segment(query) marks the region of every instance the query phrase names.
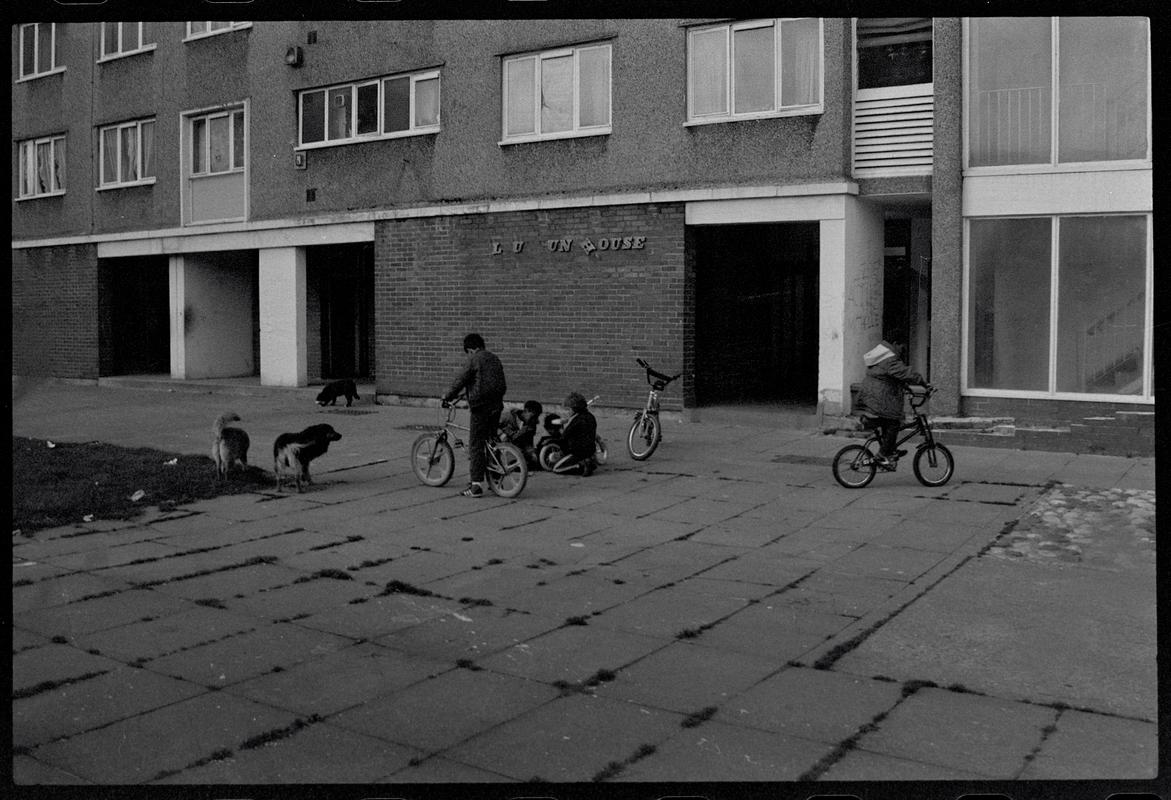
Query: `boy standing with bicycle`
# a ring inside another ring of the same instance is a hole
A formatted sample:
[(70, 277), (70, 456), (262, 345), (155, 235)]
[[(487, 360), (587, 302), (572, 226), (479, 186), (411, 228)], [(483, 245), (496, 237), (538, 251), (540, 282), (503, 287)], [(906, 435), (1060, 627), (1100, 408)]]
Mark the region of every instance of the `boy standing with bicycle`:
[(507, 387), (502, 363), (496, 355), (486, 350), (484, 339), (477, 332), (464, 336), (463, 347), (469, 358), (448, 391), (440, 400), (444, 407), (466, 390), (470, 411), (469, 438), (469, 460), (470, 484), (460, 495), (467, 497), (483, 497), (485, 493), (486, 449), (487, 442), (496, 435), (503, 409), (503, 400)]
[(906, 454), (905, 451), (894, 452), (897, 436), (904, 417), (903, 386), (908, 385), (927, 385), (923, 376), (909, 368), (899, 356), (900, 348), (884, 340), (877, 346), (864, 355), (867, 373), (859, 392), (860, 411), (862, 416), (870, 421), (878, 429), (881, 447), (878, 459), (883, 466), (888, 466), (893, 458)]

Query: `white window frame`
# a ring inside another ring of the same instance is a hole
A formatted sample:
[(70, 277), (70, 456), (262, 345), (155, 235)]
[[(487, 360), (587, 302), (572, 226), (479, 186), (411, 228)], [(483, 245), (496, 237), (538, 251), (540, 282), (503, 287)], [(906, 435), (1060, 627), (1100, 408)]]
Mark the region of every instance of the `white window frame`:
[[(612, 133), (613, 115), (613, 47), (607, 42), (586, 44), (552, 50), (521, 54), (505, 57), (501, 65), (502, 102), (501, 113), (501, 146), (519, 143), (607, 135)], [(540, 131), (541, 120), (540, 105), (542, 78), (542, 65), (545, 60), (564, 57), (573, 56), (573, 74), (572, 78), (573, 94), (573, 119), (571, 128), (567, 131), (544, 133)], [(582, 52), (594, 49), (604, 49), (607, 55), (609, 79), (607, 90), (607, 123), (603, 125), (585, 126), (580, 125), (580, 62)], [(534, 60), (534, 103), (533, 108), (535, 133), (508, 135), (508, 111), (509, 105), (508, 64)]]
[[(297, 144), (295, 150), (319, 149), (365, 142), (410, 137), (437, 133), (441, 130), (442, 116), (442, 79), (438, 68), (416, 72), (399, 73), (357, 81), (312, 88), (299, 92), (297, 98)], [(330, 92), (350, 88), (350, 135), (343, 138), (325, 139), (318, 142), (305, 142), (301, 139), (304, 128), (304, 100), (309, 94), (323, 93), (325, 97), (323, 126), (324, 136), (329, 137), (328, 118)], [(409, 79), (410, 83), (408, 116), (409, 126), (404, 130), (384, 132), (385, 120), (385, 85), (388, 80)], [(416, 95), (418, 83), (429, 80), (438, 81), (439, 110), (435, 124), (416, 125)], [(376, 84), (378, 88), (376, 131), (358, 134), (358, 89)]]
[[(19, 26), (19, 37), (18, 66), (19, 74), (18, 83), (65, 72), (65, 66), (57, 64), (56, 54), (57, 36), (56, 23), (26, 23)], [(39, 30), (41, 25), (51, 25), (50, 43), (51, 49), (48, 69), (42, 70), (36, 69), (41, 61), (39, 50), (40, 43)], [(32, 31), (31, 45), (33, 49), (34, 59), (34, 71), (30, 73), (24, 73), (24, 57), (27, 31)]]
[[(140, 22), (120, 22), (114, 23), (117, 27), (118, 40), (115, 48), (110, 48), (106, 40), (106, 23), (97, 23), (99, 27), (100, 51), (100, 57), (96, 63), (102, 63), (152, 51), (158, 47), (156, 43), (148, 43), (144, 41), (145, 23)], [(124, 37), (125, 26), (137, 26), (139, 47), (127, 50), (122, 49), (122, 41)]]
[[(817, 101), (810, 103), (785, 107), (781, 105), (782, 73), (781, 30), (785, 22), (806, 21), (810, 17), (794, 17), (750, 20), (712, 25), (698, 26), (688, 29), (687, 48), (686, 126), (714, 124), (751, 120), (822, 114), (824, 110), (825, 76), (825, 38), (823, 18), (818, 17)], [(771, 27), (773, 31), (773, 38), (775, 74), (773, 106), (772, 110), (736, 113), (734, 109), (735, 87), (735, 31)], [(727, 107), (724, 112), (696, 115), (692, 108), (692, 78), (694, 66), (692, 59), (692, 40), (695, 35), (723, 30), (724, 34), (726, 72), (724, 76)]]
[[(1146, 405), (1154, 403), (1153, 278), (1153, 214), (1146, 212), (1081, 212), (1065, 214), (1023, 214), (999, 218), (1008, 219), (1044, 218), (1050, 222), (1050, 262), (1049, 343), (1047, 378), (1047, 390), (1023, 390), (976, 388), (970, 386), (971, 333), (970, 282), (971, 235), (970, 221), (989, 217), (965, 217), (963, 228), (962, 325), (961, 350), (961, 396), (1095, 402)], [(1146, 248), (1144, 357), (1142, 394), (1126, 395), (1056, 391), (1057, 371), (1057, 352), (1059, 331), (1058, 306), (1060, 295), (1060, 230), (1062, 219), (1069, 218), (1104, 217), (1111, 216), (1146, 217)]]
[(1152, 63), (1152, 33), (1149, 20), (1147, 30), (1147, 116), (1147, 156), (1142, 159), (1078, 162), (1059, 162), (1060, 86), (1060, 44), (1059, 25), (1061, 17), (1050, 17), (1051, 66), (1050, 75), (1050, 159), (1048, 163), (1040, 163), (970, 166), (970, 128), (975, 120), (969, 111), (972, 91), (970, 18), (964, 17), (963, 22), (963, 36), (962, 59), (963, 81), (962, 101), (963, 176), (975, 176), (1114, 171), (1151, 167), (1153, 146)]
[[(98, 191), (153, 184), (157, 181), (155, 175), (143, 176), (143, 157), (142, 150), (143, 144), (142, 129), (144, 125), (155, 125), (155, 118), (148, 118), (99, 128), (97, 145), (98, 151)], [(121, 180), (122, 168), (121, 160), (123, 152), (122, 143), (122, 131), (134, 128), (136, 135), (136, 156), (139, 178), (132, 181)], [(113, 182), (104, 182), (106, 150), (103, 144), (103, 135), (111, 131), (118, 137), (116, 151), (118, 162), (114, 165), (115, 173), (119, 177)]]
[[(193, 22), (189, 20), (186, 24), (186, 34), (183, 41), (188, 42), (224, 34), (252, 27), (253, 22), (249, 21), (199, 21)], [(204, 30), (193, 32), (193, 25), (204, 25), (208, 27)], [(211, 26), (219, 26), (213, 30)]]
[[(184, 115), (184, 143), (186, 160), (185, 179), (193, 180), (236, 173), (246, 173), (248, 165), (248, 144), (249, 140), (247, 106), (243, 104), (237, 104), (208, 111), (196, 112)], [(212, 121), (219, 118), (227, 118), (229, 127), (228, 146), (228, 168), (213, 172), (210, 168), (211, 137), (205, 135), (203, 146), (203, 160), (207, 167), (203, 171), (195, 172), (193, 166), (194, 128), (196, 121), (203, 120), (209, 131)], [(241, 123), (243, 127), (243, 145), (242, 162), (240, 166), (236, 166), (236, 146), (234, 126), (234, 116), (238, 113), (242, 115)]]
[[(57, 134), (18, 142), (18, 200), (26, 200), (62, 196), (66, 193), (66, 185), (61, 185), (44, 192), (32, 191), (26, 193), (26, 186), (30, 183), (29, 176), (35, 176), (39, 171), (37, 167), (37, 154), (40, 145), (49, 144), (49, 158), (51, 163), (56, 163), (56, 150), (58, 141), (64, 144), (66, 138), (65, 134)], [(51, 179), (56, 183), (55, 173)], [(35, 186), (36, 180), (30, 182)], [(33, 170), (30, 174), (29, 168)]]

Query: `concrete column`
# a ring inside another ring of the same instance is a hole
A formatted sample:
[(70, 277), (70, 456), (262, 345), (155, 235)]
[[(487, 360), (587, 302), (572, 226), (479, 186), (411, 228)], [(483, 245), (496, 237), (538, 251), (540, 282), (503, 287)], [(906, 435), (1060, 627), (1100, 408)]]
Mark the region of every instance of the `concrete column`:
[(169, 259), (169, 300), (170, 322), (169, 329), (171, 378), (182, 381), (187, 378), (186, 372), (185, 321), (186, 296), (184, 279), (185, 271), (185, 260), (183, 255), (172, 255)]
[(283, 386), (304, 386), (308, 384), (307, 365), (306, 306), (306, 250), (300, 247), (262, 248), (259, 253), (260, 376), (262, 385)]

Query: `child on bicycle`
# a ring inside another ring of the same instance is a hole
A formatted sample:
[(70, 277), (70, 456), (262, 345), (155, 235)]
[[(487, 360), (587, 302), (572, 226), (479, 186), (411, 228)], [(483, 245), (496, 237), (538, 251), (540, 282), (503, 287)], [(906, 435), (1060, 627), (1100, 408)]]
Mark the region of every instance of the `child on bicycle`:
[(541, 403), (535, 400), (527, 400), (520, 409), (513, 409), (506, 413), (501, 421), (499, 431), (501, 440), (512, 443), (522, 450), (531, 468), (535, 467), (538, 462), (535, 446), (535, 439), (540, 417), (543, 411)]
[(595, 456), (596, 442), (596, 418), (588, 409), (588, 404), (584, 396), (576, 392), (571, 392), (566, 398), (562, 406), (567, 416), (562, 420), (561, 433), (564, 456), (554, 464), (552, 471), (556, 474), (579, 474), (585, 477), (591, 476), (598, 466)]
[(883, 466), (889, 466), (893, 458), (905, 455), (906, 451), (894, 452), (898, 433), (904, 419), (904, 403), (903, 390), (905, 386), (927, 384), (922, 375), (910, 369), (900, 357), (901, 347), (884, 340), (863, 356), (867, 369), (867, 374), (860, 387), (859, 398), (860, 412), (864, 423), (877, 429), (879, 433), (880, 449), (878, 460)]

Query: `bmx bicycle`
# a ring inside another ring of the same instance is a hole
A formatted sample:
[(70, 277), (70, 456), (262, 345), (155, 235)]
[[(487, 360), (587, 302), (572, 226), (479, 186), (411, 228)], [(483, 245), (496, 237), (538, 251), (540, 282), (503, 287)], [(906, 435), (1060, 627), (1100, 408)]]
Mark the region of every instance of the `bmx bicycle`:
[(636, 362), (646, 370), (647, 381), (650, 387), (644, 408), (636, 412), (634, 421), (627, 435), (627, 448), (632, 460), (643, 461), (650, 457), (661, 442), (662, 434), (660, 415), (660, 395), (667, 385), (678, 379), (682, 375), (669, 376), (654, 370), (644, 359), (638, 358)]
[[(455, 468), (454, 449), (466, 447), (458, 432), (469, 428), (455, 423), (456, 408), (467, 408), (466, 402), (449, 404), (441, 412), (442, 421), (436, 429), (422, 434), (414, 442), (411, 449), (411, 464), (416, 477), (424, 484), (435, 487), (443, 486), (451, 479)], [(495, 441), (491, 436), (486, 445), (486, 482), (493, 493), (504, 498), (514, 498), (524, 490), (528, 476), (528, 467), (522, 451), (511, 443)]]
[[(543, 470), (552, 471), (554, 466), (564, 455), (564, 443), (561, 435), (563, 421), (558, 414), (549, 414), (546, 418), (544, 424), (547, 434), (536, 444), (537, 460)], [(599, 465), (605, 464), (608, 458), (608, 448), (606, 442), (600, 435), (595, 435), (596, 442), (594, 457)], [(601, 396), (597, 395), (587, 401), (587, 407), (592, 405)]]
[(873, 480), (877, 471), (894, 472), (898, 463), (900, 446), (915, 436), (921, 436), (923, 440), (916, 449), (912, 463), (913, 471), (919, 482), (928, 487), (938, 487), (948, 483), (954, 472), (954, 459), (949, 449), (935, 440), (930, 422), (922, 407), (935, 391), (933, 386), (920, 387), (916, 386), (903, 389), (910, 399), (914, 415), (913, 420), (900, 424), (899, 433), (909, 431), (896, 440), (895, 451), (887, 464), (878, 458), (881, 448), (878, 431), (874, 429), (863, 445), (852, 444), (842, 448), (834, 457), (832, 465), (834, 478), (845, 488), (863, 488)]

